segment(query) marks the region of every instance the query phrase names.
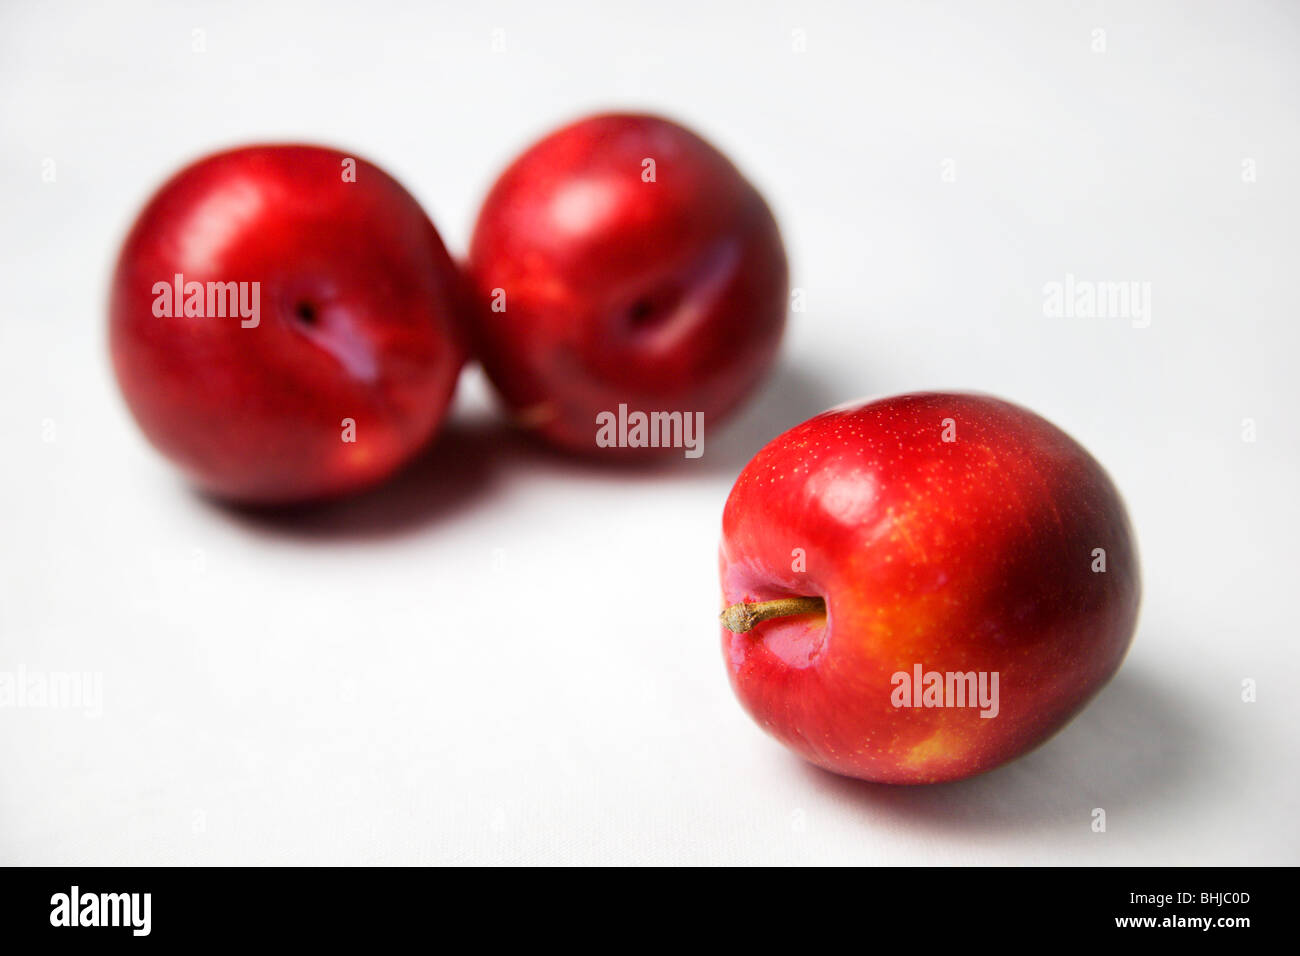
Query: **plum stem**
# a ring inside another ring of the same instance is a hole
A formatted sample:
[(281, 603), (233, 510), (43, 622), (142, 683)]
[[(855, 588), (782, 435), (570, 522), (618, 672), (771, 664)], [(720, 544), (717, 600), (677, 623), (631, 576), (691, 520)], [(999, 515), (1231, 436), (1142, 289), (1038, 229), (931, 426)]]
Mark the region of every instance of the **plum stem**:
[(726, 608), (720, 615), (720, 620), (726, 628), (734, 633), (745, 633), (761, 622), (777, 617), (818, 613), (823, 615), (826, 609), (825, 600), (820, 597), (793, 597), (753, 603), (736, 603)]

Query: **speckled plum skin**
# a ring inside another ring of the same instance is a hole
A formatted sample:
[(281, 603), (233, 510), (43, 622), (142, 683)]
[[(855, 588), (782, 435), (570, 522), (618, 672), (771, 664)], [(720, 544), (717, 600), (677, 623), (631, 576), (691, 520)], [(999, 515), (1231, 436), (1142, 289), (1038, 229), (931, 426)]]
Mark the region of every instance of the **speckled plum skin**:
[[(722, 629), (723, 652), (733, 688), (746, 709), (761, 726), (806, 760), (836, 773), (871, 781), (905, 784), (951, 781), (987, 771), (1034, 748), (1068, 722), (1116, 672), (1132, 640), (1140, 598), (1140, 576), (1134, 538), (1121, 498), (1102, 467), (1074, 440), (1041, 417), (1008, 402), (975, 394), (915, 393), (830, 410), (780, 435), (759, 452), (741, 473), (725, 505), (720, 561), (724, 605), (794, 596), (824, 597), (827, 613), (776, 618), (738, 635)], [(982, 718), (977, 707), (894, 707), (892, 675), (920, 664), (926, 671), (999, 673), (998, 716)], [(1097, 548), (1105, 551), (1105, 572), (1097, 571)], [(800, 548), (807, 568), (798, 570)]]
[[(152, 197), (133, 225), (120, 252), (111, 288), (109, 342), (116, 377), (127, 404), (149, 440), (202, 490), (223, 499), (259, 505), (290, 504), (334, 497), (373, 485), (395, 471), (431, 438), (445, 414), (463, 359), (456, 314), (467, 298), (463, 281), (424, 211), (397, 181), (365, 160), (355, 158), (355, 180), (347, 178), (344, 153), (313, 146), (267, 144), (212, 155), (180, 171)], [(156, 282), (172, 282), (178, 273), (186, 282), (259, 282), (260, 322), (244, 328), (239, 316), (159, 316), (154, 313)]]
[(517, 422), (550, 443), (570, 451), (604, 457), (656, 453), (597, 446), (596, 416), (626, 403), (631, 411), (702, 412), (706, 431), (751, 393), (773, 362), (786, 319), (787, 261), (775, 221), (764, 199), (725, 156), (694, 133), (670, 121), (647, 115), (596, 115), (556, 131), (525, 151), (497, 180), (479, 213), (467, 261), (478, 306), (469, 336), (477, 356)]

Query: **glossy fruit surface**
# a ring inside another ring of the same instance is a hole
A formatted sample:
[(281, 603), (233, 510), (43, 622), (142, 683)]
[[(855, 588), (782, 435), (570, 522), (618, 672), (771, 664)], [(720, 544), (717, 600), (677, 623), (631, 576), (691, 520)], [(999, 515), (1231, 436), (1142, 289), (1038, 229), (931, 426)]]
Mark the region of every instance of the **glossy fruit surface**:
[(367, 162), (327, 148), (268, 144), (211, 155), (180, 171), (152, 197), (130, 230), (119, 256), (110, 294), (110, 346), (114, 369), (128, 406), (150, 441), (207, 493), (248, 503), (290, 503), (330, 497), (368, 487), (393, 472), (431, 438), (445, 414), (464, 355), (456, 340), (457, 312), (465, 298), (461, 280), (437, 233), (416, 200), (386, 173)]
[[(774, 617), (743, 633), (721, 630), (725, 660), (734, 691), (757, 723), (807, 760), (835, 772), (876, 782), (915, 783), (952, 780), (989, 770), (1027, 751), (1061, 728), (1116, 672), (1132, 639), (1141, 594), (1134, 536), (1122, 502), (1108, 475), (1080, 445), (1046, 420), (1016, 405), (978, 394), (917, 393), (829, 410), (774, 439), (744, 468), (725, 505), (720, 560), (724, 606), (794, 597), (824, 600), (824, 610)], [(930, 673), (964, 675), (997, 675), (995, 706), (957, 706), (957, 689), (977, 686), (944, 677), (941, 691), (926, 701), (922, 694)]]
[(596, 417), (625, 403), (631, 411), (703, 412), (706, 427), (713, 425), (753, 390), (773, 362), (784, 324), (787, 304), (787, 263), (776, 224), (763, 198), (726, 157), (691, 131), (665, 119), (641, 115), (599, 115), (567, 126), (532, 146), (501, 175), (481, 209), (471, 245), (468, 267), (476, 287), (478, 312), (470, 336), (483, 366), (518, 421), (553, 443), (572, 450), (599, 454), (611, 450), (596, 446)]

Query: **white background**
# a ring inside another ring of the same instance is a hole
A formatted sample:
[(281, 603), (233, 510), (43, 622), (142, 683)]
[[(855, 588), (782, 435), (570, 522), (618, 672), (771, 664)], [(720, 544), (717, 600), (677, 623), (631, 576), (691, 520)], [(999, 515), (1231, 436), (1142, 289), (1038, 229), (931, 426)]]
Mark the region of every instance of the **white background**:
[[(0, 708), (0, 862), (49, 864), (310, 862), (1297, 863), (1297, 472), (1296, 409), (1300, 7), (1285, 3), (655, 3), (644, 4), (85, 4), (6, 3), (0, 16), (0, 448), (0, 671), (101, 673), (102, 716), (71, 709)], [(166, 174), (211, 149), (250, 141), (308, 139), (355, 150), (383, 164), (422, 201), (455, 254), (464, 251), (478, 203), (503, 163), (539, 134), (588, 110), (652, 108), (693, 125), (734, 157), (774, 205), (808, 309), (792, 316), (780, 370), (732, 427), (707, 435), (704, 458), (647, 470), (602, 470), (529, 449), (501, 427), (477, 371), (463, 379), (454, 425), (434, 453), (381, 492), (304, 518), (250, 519), (198, 499), (145, 443), (119, 400), (105, 354), (105, 301), (109, 266), (134, 213)], [(1147, 591), (1136, 641), (1121, 674), (1078, 720), (1035, 753), (983, 778), (930, 789), (867, 786), (810, 769), (764, 736), (733, 701), (719, 652), (716, 550), (722, 504), (739, 469), (768, 438), (825, 407), (854, 397), (930, 387), (980, 388), (1029, 405), (1070, 431), (1107, 466), (1126, 497), (1139, 534)], [(1152, 283), (1152, 321), (1046, 318), (1043, 286), (1066, 278)], [(1258, 680), (1258, 703), (1241, 702), (1242, 679)], [(1107, 810), (1107, 833), (1090, 830), (1095, 807)]]

